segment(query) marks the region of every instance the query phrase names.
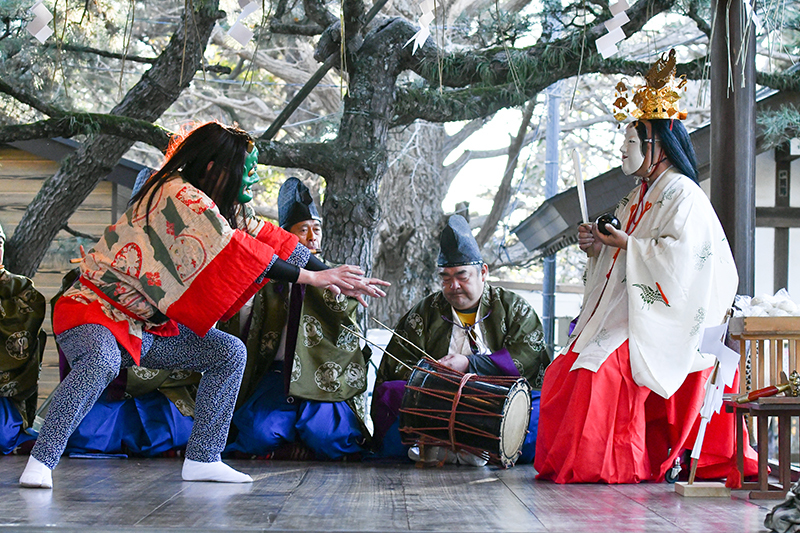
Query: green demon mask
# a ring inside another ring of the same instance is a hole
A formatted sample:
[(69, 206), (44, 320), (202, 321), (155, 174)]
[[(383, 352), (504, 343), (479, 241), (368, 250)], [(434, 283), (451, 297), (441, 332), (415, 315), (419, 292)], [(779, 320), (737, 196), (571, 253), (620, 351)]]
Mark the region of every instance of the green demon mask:
[(253, 200), (252, 192), (249, 188), (260, 180), (257, 174), (258, 149), (251, 141), (248, 145), (248, 151), (245, 159), (244, 170), (241, 189), (238, 197), (238, 201), (243, 204)]

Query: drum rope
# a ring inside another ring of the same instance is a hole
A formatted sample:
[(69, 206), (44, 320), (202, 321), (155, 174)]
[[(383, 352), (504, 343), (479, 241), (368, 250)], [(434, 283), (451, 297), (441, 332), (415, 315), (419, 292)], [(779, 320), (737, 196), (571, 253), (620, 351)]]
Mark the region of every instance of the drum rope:
[(455, 428), (454, 430), (457, 409), (461, 396), (463, 388), (470, 379), (477, 376), (476, 374), (470, 373), (465, 373), (460, 382), (459, 387), (455, 395), (451, 410), (448, 428), (451, 444), (453, 451), (456, 451)]

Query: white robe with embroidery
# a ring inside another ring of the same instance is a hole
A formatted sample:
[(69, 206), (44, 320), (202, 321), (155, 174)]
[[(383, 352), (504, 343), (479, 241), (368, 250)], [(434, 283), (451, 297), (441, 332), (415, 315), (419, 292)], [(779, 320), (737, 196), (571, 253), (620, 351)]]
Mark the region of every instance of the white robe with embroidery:
[[(704, 327), (720, 324), (733, 301), (738, 285), (738, 275), (727, 239), (710, 202), (700, 186), (671, 167), (653, 183), (643, 200), (645, 210), (629, 234), (626, 251), (605, 245), (600, 254), (588, 260), (583, 308), (569, 346), (579, 355), (572, 369), (583, 368), (596, 372), (610, 354), (628, 340), (632, 374), (635, 382), (667, 398), (676, 392), (689, 373), (713, 366), (713, 356), (698, 353), (698, 345)], [(642, 185), (638, 185), (621, 201), (615, 213), (625, 230), (639, 202)]]

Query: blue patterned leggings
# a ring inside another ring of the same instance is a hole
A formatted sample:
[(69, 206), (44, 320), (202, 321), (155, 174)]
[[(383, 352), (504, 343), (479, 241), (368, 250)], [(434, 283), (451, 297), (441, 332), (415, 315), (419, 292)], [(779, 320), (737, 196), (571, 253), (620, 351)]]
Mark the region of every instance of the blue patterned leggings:
[[(217, 462), (225, 444), (246, 361), (246, 347), (235, 337), (212, 328), (204, 337), (200, 337), (184, 326), (179, 325), (180, 335), (172, 337), (156, 336), (145, 332), (143, 336), (141, 366), (154, 369), (188, 369), (204, 373), (197, 392), (193, 428), (186, 448), (186, 458), (199, 462)], [(111, 332), (103, 326), (95, 324), (85, 324), (69, 330), (57, 336), (57, 341), (72, 369), (53, 394), (50, 406), (31, 455), (52, 469), (57, 465), (70, 436), (110, 382), (117, 376), (120, 370), (134, 365), (133, 359), (126, 351), (122, 351)]]

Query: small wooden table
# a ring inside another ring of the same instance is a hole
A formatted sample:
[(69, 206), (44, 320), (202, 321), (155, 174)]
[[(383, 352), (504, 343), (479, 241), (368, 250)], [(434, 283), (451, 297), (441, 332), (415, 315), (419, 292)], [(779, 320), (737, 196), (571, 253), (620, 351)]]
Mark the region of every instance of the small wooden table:
[[(729, 399), (724, 400), (726, 411), (734, 413), (737, 456), (737, 466), (740, 473), (744, 473), (744, 414), (750, 414), (757, 422), (758, 460), (758, 482), (744, 482), (743, 475), (742, 489), (751, 491), (749, 495), (751, 499), (782, 499), (791, 487), (791, 420), (793, 416), (800, 416), (800, 397), (773, 396), (775, 397), (761, 398), (752, 402), (741, 404)], [(768, 462), (768, 421), (770, 416), (778, 417), (778, 484), (770, 484), (768, 478), (769, 471)]]

